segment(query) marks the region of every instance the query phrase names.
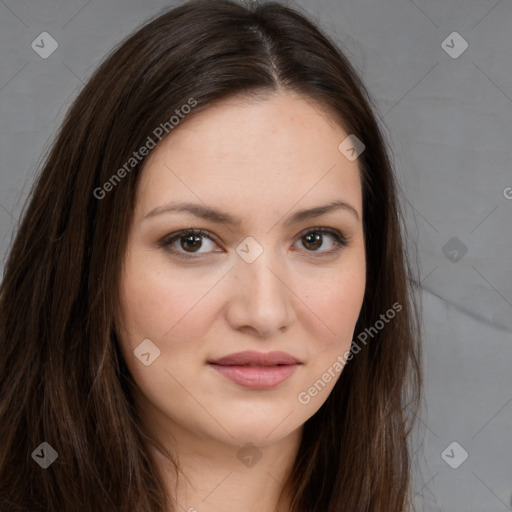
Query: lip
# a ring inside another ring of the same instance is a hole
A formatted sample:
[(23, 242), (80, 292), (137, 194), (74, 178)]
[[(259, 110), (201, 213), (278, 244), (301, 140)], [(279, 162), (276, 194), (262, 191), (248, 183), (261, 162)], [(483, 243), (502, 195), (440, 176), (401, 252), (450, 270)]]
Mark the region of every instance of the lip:
[(276, 352), (263, 353), (252, 351), (246, 351), (229, 355), (213, 361), (208, 361), (208, 365), (230, 380), (243, 387), (250, 389), (269, 389), (275, 387), (289, 379), (302, 363), (292, 356), (284, 352)]
[(225, 366), (242, 366), (246, 365), (263, 366), (288, 365), (301, 363), (296, 358), (285, 352), (275, 351), (265, 353), (254, 351), (246, 351), (242, 352), (234, 353), (216, 360), (209, 361), (209, 363)]

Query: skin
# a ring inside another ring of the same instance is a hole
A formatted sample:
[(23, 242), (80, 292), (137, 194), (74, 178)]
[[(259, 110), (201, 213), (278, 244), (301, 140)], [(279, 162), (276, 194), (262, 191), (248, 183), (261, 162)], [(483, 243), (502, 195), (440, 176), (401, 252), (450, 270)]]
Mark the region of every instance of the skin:
[[(297, 396), (311, 387), (349, 349), (364, 296), (366, 267), (362, 218), (362, 194), (358, 161), (349, 161), (337, 148), (349, 134), (317, 103), (291, 92), (280, 91), (262, 100), (230, 99), (186, 119), (149, 154), (141, 176), (120, 287), (122, 326), (120, 334), (123, 355), (138, 387), (135, 399), (149, 431), (178, 459), (181, 471), (177, 480), (171, 466), (156, 449), (149, 448), (178, 504), (176, 510), (215, 512), (238, 509), (253, 512), (288, 512), (287, 499), (278, 505), (278, 498), (298, 450), (303, 425), (324, 403), (342, 371), (306, 404), (300, 403)], [(303, 363), (286, 382), (270, 390), (253, 390), (240, 387), (210, 367), (207, 361), (244, 350), (288, 352)], [(152, 210), (175, 201), (189, 201), (228, 212), (242, 220), (239, 226), (215, 223), (184, 212), (168, 212), (145, 217)], [(321, 206), (339, 199), (355, 208), (358, 217), (343, 208), (286, 227), (283, 220), (298, 210)], [(169, 235), (190, 228), (207, 230), (212, 236), (193, 243), (184, 237), (163, 248), (158, 242)], [(264, 251), (253, 263), (246, 262), (235, 250), (250, 235)], [(147, 367), (133, 353), (145, 338), (159, 348), (161, 354)], [(329, 255), (337, 247), (331, 234), (321, 234), (319, 243), (311, 237), (319, 227), (332, 228), (349, 238), (348, 245)], [(244, 449), (261, 458), (249, 468), (237, 455), (248, 442), (255, 446)], [(198, 259), (182, 259), (171, 250), (192, 255)]]

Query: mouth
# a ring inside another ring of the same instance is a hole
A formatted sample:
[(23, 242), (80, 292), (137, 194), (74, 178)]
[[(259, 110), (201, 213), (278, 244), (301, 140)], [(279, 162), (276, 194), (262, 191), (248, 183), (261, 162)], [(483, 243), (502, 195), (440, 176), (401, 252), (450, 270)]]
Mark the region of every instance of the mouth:
[(274, 388), (289, 379), (302, 364), (303, 364), (294, 357), (289, 354), (282, 352), (259, 353), (259, 352), (248, 351), (229, 355), (213, 361), (208, 361), (209, 366), (239, 386), (250, 389), (258, 389), (260, 390)]

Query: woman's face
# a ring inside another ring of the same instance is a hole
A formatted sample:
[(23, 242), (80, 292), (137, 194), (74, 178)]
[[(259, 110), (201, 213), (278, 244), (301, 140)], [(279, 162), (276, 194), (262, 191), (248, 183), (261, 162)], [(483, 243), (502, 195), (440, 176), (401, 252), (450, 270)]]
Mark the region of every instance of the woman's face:
[[(315, 102), (290, 93), (280, 93), (262, 101), (230, 100), (185, 120), (150, 153), (141, 176), (123, 270), (121, 297), (123, 329), (119, 332), (124, 357), (138, 388), (138, 404), (147, 420), (162, 433), (199, 437), (238, 446), (250, 442), (264, 447), (299, 429), (323, 404), (341, 373), (341, 359), (351, 345), (365, 290), (365, 259), (362, 216), (362, 192), (357, 160), (347, 159), (337, 147), (349, 135)], [(253, 358), (212, 363), (229, 355), (251, 350)], [(274, 351), (288, 354), (293, 360), (264, 358)], [(348, 239), (347, 246), (337, 244), (337, 234)], [(177, 232), (192, 229), (205, 231), (202, 235)], [(186, 202), (191, 208), (170, 209)], [(344, 206), (320, 210), (336, 202)]]

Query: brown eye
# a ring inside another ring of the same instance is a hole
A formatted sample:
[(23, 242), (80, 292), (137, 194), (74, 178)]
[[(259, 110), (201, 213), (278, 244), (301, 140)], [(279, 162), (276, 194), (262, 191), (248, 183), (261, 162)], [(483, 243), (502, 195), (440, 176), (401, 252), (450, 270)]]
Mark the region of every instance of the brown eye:
[[(337, 252), (343, 247), (348, 246), (348, 239), (336, 230), (324, 228), (315, 228), (308, 231), (301, 236), (302, 244), (308, 251), (308, 252), (319, 253), (319, 255), (330, 254)], [(329, 250), (319, 251), (318, 249), (324, 245), (326, 235), (334, 240), (334, 248)]]
[[(194, 253), (200, 255), (211, 251), (205, 251), (199, 252), (199, 249), (203, 248), (205, 238), (215, 245), (208, 231), (188, 229), (170, 235), (163, 239), (160, 243), (161, 246), (169, 250), (176, 255), (186, 258), (193, 258)], [(177, 242), (179, 242), (179, 247), (177, 246)], [(217, 253), (221, 251), (213, 251)]]
[[(204, 246), (204, 240), (211, 242), (214, 246), (217, 245), (213, 240), (212, 234), (203, 230), (187, 229), (172, 234), (166, 237), (159, 242), (160, 246), (164, 248), (173, 254), (183, 258), (197, 259), (203, 254), (207, 254), (211, 252), (222, 252), (222, 250), (210, 250), (200, 251)], [(299, 238), (302, 242), (302, 246), (306, 251), (316, 256), (327, 256), (338, 252), (344, 247), (348, 245), (349, 239), (336, 230), (327, 228), (314, 228), (304, 232)], [(321, 250), (324, 246), (329, 247), (325, 240), (331, 238), (331, 249)]]
[(180, 237), (180, 244), (182, 248), (186, 250), (190, 249), (194, 252), (198, 249), (199, 249), (202, 244), (202, 241), (200, 236), (193, 234), (192, 234)]
[(309, 249), (313, 249), (315, 250), (322, 246), (323, 242), (323, 235), (318, 233), (309, 233), (302, 238), (306, 241), (304, 245)]

